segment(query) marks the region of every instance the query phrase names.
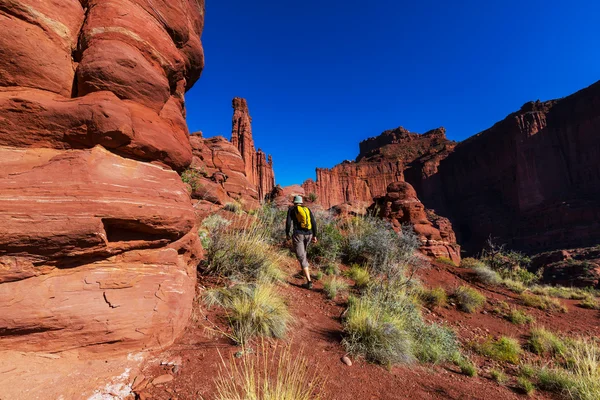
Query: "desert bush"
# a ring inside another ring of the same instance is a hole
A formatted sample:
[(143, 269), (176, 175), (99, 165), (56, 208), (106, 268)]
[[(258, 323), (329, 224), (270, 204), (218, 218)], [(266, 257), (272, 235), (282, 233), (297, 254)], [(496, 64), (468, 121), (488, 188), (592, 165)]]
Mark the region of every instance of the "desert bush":
[(542, 296), (525, 293), (520, 295), (520, 299), (524, 305), (531, 307), (537, 308), (544, 311), (553, 312), (559, 312), (564, 313), (568, 312), (567, 307), (559, 300), (552, 298), (548, 296)]
[(334, 220), (332, 221), (323, 223), (319, 220), (319, 241), (315, 244), (311, 244), (308, 248), (308, 258), (319, 264), (323, 264), (332, 263), (340, 260), (345, 239), (339, 230)]
[(549, 331), (543, 327), (535, 327), (531, 329), (528, 345), (533, 353), (544, 356), (546, 355), (557, 356), (561, 356), (565, 354), (566, 346), (565, 342), (555, 334), (553, 332)]
[(485, 304), (486, 300), (485, 296), (479, 292), (475, 289), (468, 286), (461, 286), (454, 291), (453, 296), (460, 308), (462, 310), (468, 313), (474, 313), (482, 309)]
[(271, 243), (276, 244), (282, 243), (286, 239), (285, 222), (287, 215), (287, 211), (278, 209), (276, 206), (271, 203), (266, 203), (254, 213), (254, 214), (257, 219), (257, 223), (265, 233), (265, 236), (271, 239)]
[(495, 271), (484, 265), (473, 269), (478, 281), (485, 284), (492, 285), (496, 285), (501, 283), (502, 279), (499, 274)]
[(346, 282), (339, 278), (332, 277), (323, 282), (324, 290), (327, 295), (328, 299), (334, 299), (339, 292), (343, 292), (348, 290), (349, 286)]
[(483, 261), (473, 258), (468, 257), (470, 258), (465, 258), (461, 260), (460, 266), (464, 268), (472, 269), (479, 268), (486, 266), (487, 268), (487, 266)]
[(523, 325), (533, 323), (535, 320), (532, 316), (522, 311), (515, 308), (512, 308), (507, 315), (507, 319), (512, 323), (518, 325)]
[(329, 276), (336, 276), (340, 274), (340, 269), (338, 264), (336, 263), (328, 263), (323, 269), (325, 274)]
[(223, 361), (215, 380), (217, 393), (216, 400), (319, 400), (323, 398), (322, 390), (323, 382), (319, 377), (318, 371), (301, 353), (296, 356), (292, 356), (289, 344), (284, 351), (271, 350), (264, 343), (260, 355), (245, 355), (242, 360), (238, 362), (233, 356), (229, 361), (228, 365)]
[(429, 325), (425, 323), (412, 297), (405, 291), (399, 290), (395, 287), (384, 287), (378, 286), (367, 291), (359, 298), (352, 298), (349, 302), (349, 307), (344, 322), (345, 337), (343, 343), (349, 353), (363, 356), (369, 361), (385, 365), (401, 363), (409, 363), (416, 360), (435, 363), (456, 358), (459, 351), (458, 343), (453, 332), (437, 325)]
[(587, 297), (583, 298), (580, 304), (580, 306), (587, 309), (600, 310), (600, 301), (592, 295), (588, 295)]
[(491, 376), (493, 380), (502, 385), (506, 384), (508, 381), (508, 377), (502, 370), (492, 369), (490, 372), (490, 376)]
[(205, 171), (201, 171), (194, 169), (185, 169), (181, 174), (181, 180), (185, 183), (189, 185), (191, 191), (197, 190), (201, 185), (200, 181), (201, 177), (205, 177), (206, 175)]
[(313, 203), (317, 201), (318, 199), (317, 193), (311, 192), (307, 197), (309, 201)]
[(521, 282), (510, 279), (503, 279), (502, 281), (502, 285), (513, 292), (520, 294), (526, 291), (527, 287)]
[(237, 285), (231, 288), (225, 288), (209, 290), (205, 296), (205, 301), (209, 306), (218, 305), (226, 309), (226, 317), (233, 331), (229, 337), (239, 344), (244, 345), (251, 339), (258, 336), (280, 338), (284, 337), (288, 327), (290, 316), (287, 306), (275, 287), (270, 284), (252, 284), (248, 285)]
[(441, 263), (452, 266), (456, 266), (455, 262), (451, 259), (447, 257), (437, 257), (435, 261)]
[(531, 396), (535, 391), (535, 386), (528, 378), (522, 377), (518, 377), (517, 382), (519, 387), (526, 395)]
[(346, 229), (348, 233), (345, 248), (345, 253), (349, 262), (366, 266), (375, 275), (383, 274), (387, 280), (391, 280), (406, 277), (406, 270), (420, 268), (423, 264), (423, 260), (414, 253), (421, 246), (418, 237), (410, 227), (404, 227), (401, 234), (394, 231), (389, 223), (377, 218), (369, 216), (362, 218), (353, 218), (347, 224)]
[(446, 291), (440, 287), (430, 289), (422, 289), (419, 293), (419, 297), (425, 306), (429, 308), (442, 307), (446, 305), (448, 301), (448, 297)]
[(497, 340), (494, 340), (490, 338), (485, 341), (477, 347), (479, 353), (492, 359), (499, 362), (507, 362), (515, 364), (518, 363), (522, 351), (521, 347), (516, 339), (503, 336)]
[(207, 248), (207, 264), (205, 268), (206, 273), (222, 275), (235, 279), (243, 281), (262, 279), (282, 279), (282, 272), (279, 267), (283, 257), (270, 243), (270, 239), (267, 234), (258, 224), (239, 230), (231, 230), (223, 229), (223, 225), (209, 231), (210, 238)]
[(345, 274), (350, 279), (354, 280), (356, 287), (363, 288), (367, 287), (371, 279), (368, 269), (364, 267), (362, 267), (357, 264), (353, 264), (350, 268)]

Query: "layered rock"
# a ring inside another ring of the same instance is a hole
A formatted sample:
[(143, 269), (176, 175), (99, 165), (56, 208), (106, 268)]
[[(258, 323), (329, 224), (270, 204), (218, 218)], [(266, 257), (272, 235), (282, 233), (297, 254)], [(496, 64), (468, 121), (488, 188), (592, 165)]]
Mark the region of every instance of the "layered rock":
[(0, 196), (0, 350), (51, 351), (78, 349), (89, 351), (128, 351), (169, 345), (185, 326), (191, 310), (196, 267), (200, 253), (194, 213), (187, 190), (175, 170), (185, 170), (193, 159), (186, 126), (183, 95), (200, 76), (204, 57), (200, 40), (204, 15), (204, 0), (184, 0), (180, 2), (130, 0), (30, 1), (0, 3), (0, 54)]
[(522, 108), (491, 128), (460, 143), (450, 155), (440, 163), (437, 173), (423, 178), (406, 179), (413, 184), (426, 206), (434, 208), (453, 221), (461, 244), (471, 252), (478, 252), (489, 236), (514, 248), (531, 253), (597, 245), (600, 237), (600, 146), (597, 136), (600, 131), (600, 81), (587, 88), (568, 97), (556, 101), (527, 103)]
[(346, 161), (330, 169), (316, 169), (317, 181), (309, 180), (302, 184), (307, 194), (314, 193), (322, 205), (327, 208), (345, 203), (366, 202), (370, 203), (374, 198), (384, 196), (390, 183), (405, 181), (405, 175), (416, 176), (428, 176), (435, 173), (440, 160), (444, 158), (454, 147), (455, 143), (447, 139), (443, 128), (436, 129), (423, 134), (412, 133), (401, 127), (383, 133), (377, 137), (368, 139), (360, 143), (360, 153), (355, 161)]
[(262, 201), (271, 193), (275, 185), (272, 157), (268, 156), (260, 149), (256, 150), (252, 134), (251, 118), (249, 114), (248, 106), (246, 100), (242, 98), (234, 98), (232, 103), (234, 111), (232, 122), (232, 129), (231, 142), (239, 151), (245, 164), (246, 177), (251, 184), (257, 187), (259, 198)]
[(453, 260), (456, 264), (460, 263), (460, 247), (457, 243), (455, 235), (451, 224), (447, 218), (440, 217), (430, 210), (426, 210), (424, 206), (418, 198), (415, 189), (407, 182), (395, 182), (388, 186), (386, 195), (376, 199), (376, 205), (381, 217), (390, 220), (396, 229), (400, 229), (402, 225), (411, 225), (421, 241), (420, 251), (431, 257), (444, 257)]

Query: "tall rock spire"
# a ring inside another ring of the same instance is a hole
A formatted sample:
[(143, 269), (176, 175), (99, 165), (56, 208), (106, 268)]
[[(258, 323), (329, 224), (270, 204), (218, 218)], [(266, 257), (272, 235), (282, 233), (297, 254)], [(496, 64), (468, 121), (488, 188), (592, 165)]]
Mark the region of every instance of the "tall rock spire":
[(231, 141), (234, 146), (237, 147), (244, 161), (246, 176), (249, 182), (257, 187), (261, 201), (271, 192), (274, 187), (274, 174), (272, 166), (272, 158), (268, 155), (268, 161), (265, 153), (260, 150), (257, 151), (254, 144), (251, 125), (252, 119), (249, 113), (247, 102), (244, 98), (233, 98), (232, 106), (234, 110), (232, 121), (232, 130)]

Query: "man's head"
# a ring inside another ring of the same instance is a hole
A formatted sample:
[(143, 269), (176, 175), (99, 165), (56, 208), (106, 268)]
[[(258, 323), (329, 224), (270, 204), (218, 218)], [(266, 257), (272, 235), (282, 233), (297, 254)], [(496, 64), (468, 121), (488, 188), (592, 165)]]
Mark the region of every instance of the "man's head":
[(303, 204), (303, 200), (301, 196), (298, 195), (294, 197), (293, 202), (294, 205), (299, 205)]

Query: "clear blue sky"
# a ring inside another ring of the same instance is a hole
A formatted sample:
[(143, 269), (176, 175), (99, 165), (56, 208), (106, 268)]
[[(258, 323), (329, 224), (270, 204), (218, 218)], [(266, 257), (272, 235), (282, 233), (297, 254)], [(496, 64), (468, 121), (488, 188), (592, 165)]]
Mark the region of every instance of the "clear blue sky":
[(412, 1), (390, 0), (357, 1), (353, 0), (206, 0), (206, 24), (203, 39), (206, 56), (206, 68), (200, 80), (187, 95), (188, 121), (191, 131), (202, 130), (206, 137), (222, 134), (229, 139), (231, 131), (231, 99), (237, 95), (248, 100), (252, 117), (255, 144), (273, 155), (277, 183), (287, 185), (315, 177), (314, 167), (329, 167), (357, 155), (359, 141), (398, 126), (420, 133), (439, 126), (446, 126), (449, 139), (462, 140), (487, 128), (531, 100), (563, 97), (600, 80), (600, 2), (596, 0), (520, 0), (458, 1), (428, 0)]

